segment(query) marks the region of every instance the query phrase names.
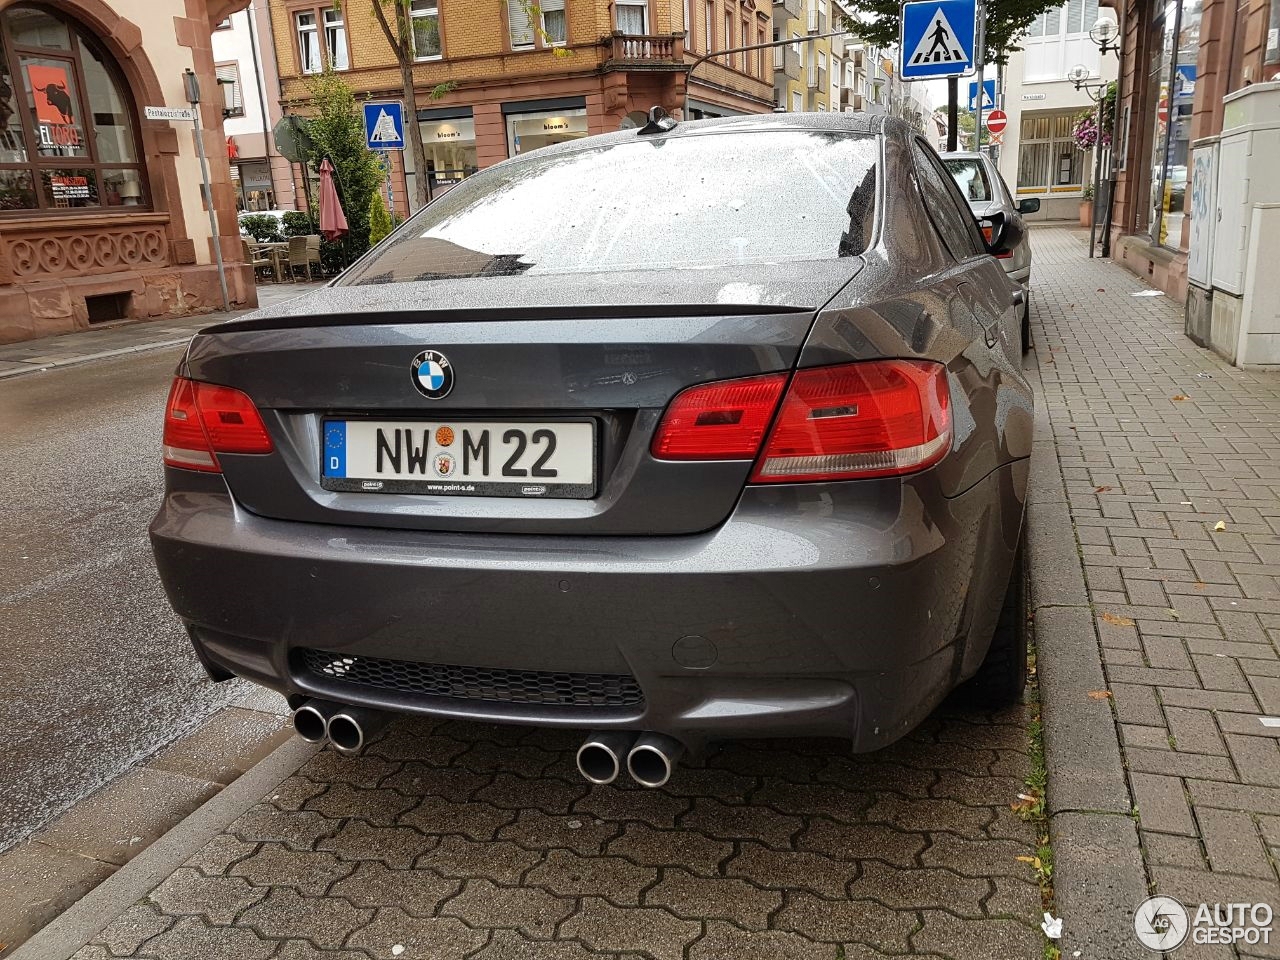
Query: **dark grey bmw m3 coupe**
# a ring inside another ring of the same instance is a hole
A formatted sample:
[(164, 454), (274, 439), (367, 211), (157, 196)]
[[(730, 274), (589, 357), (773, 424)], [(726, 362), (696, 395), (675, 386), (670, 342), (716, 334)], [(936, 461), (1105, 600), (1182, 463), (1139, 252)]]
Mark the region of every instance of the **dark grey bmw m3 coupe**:
[(839, 736), (866, 752), (902, 737), (962, 681), (993, 703), (1020, 697), (1026, 664), (1020, 545), (1032, 434), (1032, 394), (1019, 362), (1019, 299), (993, 255), (1017, 242), (1017, 224), (997, 224), (988, 243), (935, 150), (902, 123), (882, 116), (797, 114), (676, 123), (655, 117), (647, 126), (539, 150), (477, 173), (425, 208), (322, 291), (199, 332), (182, 361), (164, 412), (165, 499), (150, 531), (161, 579), (212, 677), (243, 677), (287, 694), (301, 735), (356, 752), (389, 714), (406, 713), (583, 729), (582, 774), (601, 784), (627, 772), (645, 786), (664, 783), (681, 751), (730, 737)]

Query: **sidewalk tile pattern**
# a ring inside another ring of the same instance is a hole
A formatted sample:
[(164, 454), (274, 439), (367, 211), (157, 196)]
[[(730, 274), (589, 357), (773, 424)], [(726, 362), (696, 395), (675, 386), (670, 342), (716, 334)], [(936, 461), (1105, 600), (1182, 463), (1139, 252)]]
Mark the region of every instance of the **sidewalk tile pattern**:
[(730, 743), (682, 766), (665, 789), (645, 791), (628, 783), (592, 788), (573, 766), (580, 734), (416, 719), (400, 720), (359, 759), (322, 751), (98, 935), (75, 958), (259, 958), (279, 960), (379, 958), (583, 960), (587, 958), (865, 960), (904, 955), (975, 960), (1034, 960), (1042, 955), (1039, 889), (1025, 858), (1034, 852), (1035, 830), (1010, 812), (1029, 767), (1024, 707), (992, 715), (949, 703), (909, 738), (874, 756), (853, 756), (836, 740)]
[[(1153, 888), (1187, 902), (1267, 902), (1280, 912), (1280, 726), (1263, 723), (1280, 709), (1280, 375), (1235, 369), (1183, 336), (1182, 306), (1163, 296), (1135, 296), (1149, 287), (1117, 265), (1088, 259), (1078, 231), (1039, 228), (1034, 231), (1037, 358), (1066, 488)], [(1266, 945), (1232, 947), (1185, 944), (1178, 958), (1280, 957), (1280, 941)]]

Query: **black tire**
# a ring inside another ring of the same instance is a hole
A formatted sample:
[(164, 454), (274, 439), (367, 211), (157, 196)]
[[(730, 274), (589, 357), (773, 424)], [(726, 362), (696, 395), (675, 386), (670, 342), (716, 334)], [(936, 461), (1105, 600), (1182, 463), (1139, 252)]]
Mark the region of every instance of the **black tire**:
[(1028, 594), (1024, 547), (1021, 542), (1015, 555), (1014, 565), (999, 618), (986, 659), (967, 685), (972, 696), (983, 703), (993, 706), (1003, 706), (1021, 702), (1027, 679), (1028, 641)]
[(1025, 354), (1030, 350), (1032, 345), (1030, 319), (1030, 304), (1031, 294), (1029, 289), (1025, 292), (1021, 322), (1021, 345), (1022, 353)]

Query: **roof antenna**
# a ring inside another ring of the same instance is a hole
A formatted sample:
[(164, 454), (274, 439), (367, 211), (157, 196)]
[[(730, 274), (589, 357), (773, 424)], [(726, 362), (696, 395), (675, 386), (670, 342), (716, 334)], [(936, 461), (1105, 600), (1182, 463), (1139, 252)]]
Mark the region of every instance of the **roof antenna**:
[(638, 130), (638, 135), (650, 135), (668, 132), (674, 129), (677, 125), (677, 121), (668, 115), (661, 106), (652, 106), (649, 112), (647, 124)]

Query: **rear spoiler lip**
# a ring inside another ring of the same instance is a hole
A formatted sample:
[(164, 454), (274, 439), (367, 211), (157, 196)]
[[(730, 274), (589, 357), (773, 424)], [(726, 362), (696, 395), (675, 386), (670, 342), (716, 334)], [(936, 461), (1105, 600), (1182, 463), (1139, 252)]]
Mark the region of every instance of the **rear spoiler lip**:
[(341, 326), (363, 326), (496, 321), (522, 321), (616, 319), (636, 319), (684, 317), (752, 316), (815, 313), (820, 307), (754, 303), (698, 303), (694, 304), (634, 304), (551, 306), (463, 308), (440, 310), (398, 310), (355, 314), (343, 313), (264, 317), (225, 321), (200, 329), (197, 335), (216, 335), (225, 333)]

